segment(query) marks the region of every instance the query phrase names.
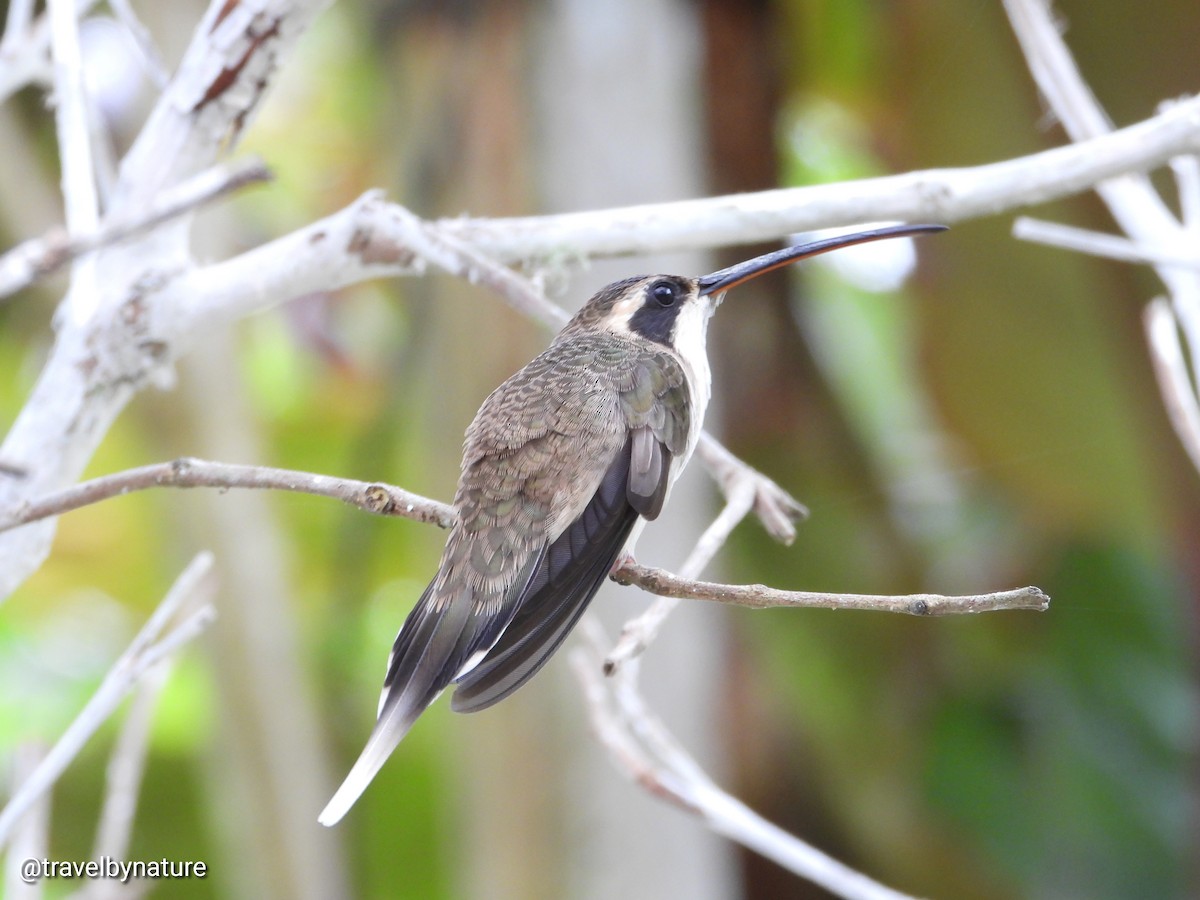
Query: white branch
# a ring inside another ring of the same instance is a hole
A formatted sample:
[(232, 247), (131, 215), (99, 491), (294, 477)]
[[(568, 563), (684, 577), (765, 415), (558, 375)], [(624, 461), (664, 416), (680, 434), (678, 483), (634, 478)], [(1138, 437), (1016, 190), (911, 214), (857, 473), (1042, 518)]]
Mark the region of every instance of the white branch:
[[(1080, 145), (1113, 132), (1111, 122), (1082, 77), (1068, 50), (1046, 0), (1004, 0), (1006, 9), (1035, 81), (1069, 136)], [(1141, 174), (1124, 174), (1106, 183), (1097, 185), (1096, 191), (1105, 200), (1117, 221), (1134, 239), (1147, 240), (1176, 226), (1168, 209), (1155, 192), (1148, 178)]]
[(49, 0), (48, 4), (53, 38), (52, 44), (54, 68), (54, 102), (67, 230), (83, 233), (95, 230), (99, 217), (99, 203), (94, 169), (87, 107), (88, 103), (84, 82), (75, 5), (71, 0)]
[(55, 231), (41, 237), (26, 241), (0, 256), (0, 299), (7, 297), (51, 273), (75, 258), (133, 237), (172, 219), (192, 212), (204, 205), (250, 184), (268, 181), (272, 176), (260, 160), (250, 159), (232, 166), (216, 166), (162, 192), (147, 206), (123, 217), (107, 217), (90, 233), (72, 235), (63, 231)]
[[(74, 483), (127, 401), (148, 384), (169, 384), (174, 359), (190, 333), (168, 288), (174, 278), (192, 265), (189, 243), (191, 216), (183, 215), (84, 258), (97, 269), (97, 304), (75, 300), (81, 285), (74, 282), (61, 314), (56, 339), (42, 373), (0, 449), (0, 459), (27, 474), (21, 479), (0, 477), (0, 506), (11, 507)], [(106, 212), (116, 221), (133, 221), (146, 212), (163, 193), (209, 167), (235, 144), (284, 58), (313, 19), (332, 0), (213, 0), (169, 86), (163, 93), (124, 160)], [(47, 557), (54, 532), (52, 519), (0, 538), (0, 597), (7, 597)], [(93, 307), (94, 315), (78, 314)]]
[[(1034, 77), (1047, 102), (1077, 146), (1085, 146), (1096, 139), (1113, 134), (1109, 120), (1083, 79), (1050, 13), (1049, 3), (1044, 0), (1005, 0), (1006, 9)], [(1175, 245), (1180, 226), (1145, 174), (1125, 174), (1096, 185), (1095, 191), (1105, 202), (1116, 220), (1132, 239), (1141, 244), (1164, 242), (1169, 246)], [(1173, 295), (1195, 293), (1198, 277), (1165, 265), (1156, 270)], [(1197, 97), (1164, 107), (1163, 111), (1196, 106)], [(1171, 156), (1182, 156), (1197, 153), (1193, 148)]]
[(107, 0), (108, 5), (118, 20), (129, 34), (138, 50), (144, 69), (159, 89), (165, 89), (169, 83), (170, 75), (149, 31), (142, 23), (127, 0)]
[[(100, 206), (92, 148), (92, 136), (87, 96), (84, 81), (74, 0), (48, 0), (48, 10), (51, 22), (54, 71), (54, 102), (66, 226), (69, 233), (84, 234), (94, 232), (98, 227)], [(66, 303), (69, 316), (77, 323), (85, 323), (96, 310), (99, 300), (94, 260), (82, 259), (73, 267), (71, 288)]]
[[(203, 552), (195, 558), (179, 577), (165, 598), (126, 650), (109, 671), (96, 692), (28, 779), (23, 782), (0, 813), (0, 847), (5, 844), (25, 812), (50, 788), (95, 732), (111, 715), (126, 695), (147, 672), (201, 632), (212, 620), (215, 612), (205, 597), (212, 589), (211, 572), (212, 556)], [(166, 625), (189, 605), (199, 606), (170, 631), (163, 635)]]
[(1200, 160), (1195, 156), (1182, 156), (1171, 159), (1170, 165), (1175, 176), (1181, 208), (1181, 218), (1185, 229), (1194, 234), (1200, 234)]
[(33, 21), (34, 0), (9, 0), (5, 24), (5, 30), (3, 39), (0, 43), (0, 59), (2, 59), (2, 51), (8, 49), (7, 45), (16, 43), (28, 34)]
[[(1153, 169), (1182, 154), (1200, 152), (1200, 98), (1181, 103), (1147, 120), (1092, 140), (979, 167), (930, 170), (857, 181), (558, 215), (502, 219), (451, 219), (435, 222), (438, 234), (454, 239), (495, 260), (507, 264), (678, 251), (775, 240), (800, 231), (879, 220), (951, 222), (1015, 209), (1079, 193), (1125, 172)], [(174, 287), (180, 302), (190, 311), (188, 322), (228, 320), (257, 312), (310, 290), (333, 290), (369, 278), (423, 274), (425, 259), (412, 244), (411, 213), (384, 202), (381, 191), (371, 191), (342, 211), (232, 259), (184, 273)]]
[[(439, 260), (446, 249), (461, 262), (463, 248), (505, 264), (714, 246), (771, 239), (817, 227), (881, 219), (953, 221), (1062, 197), (1131, 170), (1142, 171), (1200, 150), (1200, 102), (1189, 99), (1145, 121), (1083, 143), (986, 166), (921, 172), (849, 183), (556, 216), (492, 220), (455, 219), (415, 226), (412, 216), (373, 193), (335, 215), (226, 262), (196, 269), (187, 255), (187, 216), (163, 225), (137, 239), (96, 254), (106, 294), (94, 326), (63, 329), (41, 378), (0, 451), (0, 459), (30, 474), (21, 480), (0, 478), (0, 505), (11, 507), (59, 489), (76, 479), (114, 418), (137, 391), (164, 378), (196, 329), (238, 318), (315, 290), (331, 290), (366, 278), (415, 273), (426, 263), (410, 243), (441, 239), (441, 248), (424, 248)], [(326, 1), (244, 0), (236, 5), (215, 0), (175, 76), (124, 162), (110, 208), (114, 215), (146, 207), (165, 188), (210, 164), (221, 147), (240, 133), (283, 55)], [(0, 596), (5, 596), (45, 559), (54, 528), (44, 523), (0, 537)]]
[(1164, 164), (1174, 156), (1200, 151), (1200, 99), (1191, 99), (1142, 122), (1090, 141), (978, 167), (927, 170), (873, 179), (555, 216), (489, 220), (447, 220), (446, 229), (492, 256), (509, 262), (560, 257), (567, 254), (608, 256), (705, 248), (771, 240), (799, 231), (882, 220), (952, 222), (1006, 211), (1078, 193), (1124, 172), (1149, 170)]
[[(172, 668), (171, 659), (166, 659), (146, 672), (128, 709), (106, 770), (106, 792), (92, 853), (92, 859), (108, 858), (126, 860), (135, 818), (156, 704)], [(85, 895), (87, 900), (101, 900), (106, 897), (120, 897), (120, 885), (113, 879), (99, 879)]]
[[(766, 820), (716, 785), (659, 721), (646, 708), (635, 686), (636, 664), (625, 667), (615, 680), (606, 681), (599, 674), (598, 657), (579, 647), (570, 654), (570, 661), (583, 689), (592, 728), (618, 767), (639, 786), (656, 796), (702, 819), (711, 830), (756, 852), (784, 868), (847, 900), (912, 900), (906, 895), (887, 887), (854, 870)], [(603, 637), (590, 619), (585, 629), (593, 647), (603, 647)]]
[[(54, 70), (50, 55), (50, 27), (47, 15), (34, 20), (32, 16), (34, 4), (33, 0), (9, 0), (4, 36), (0, 41), (0, 102), (4, 102), (15, 92), (28, 85), (35, 84), (45, 86), (53, 83)], [(80, 17), (95, 4), (95, 0), (83, 0), (76, 5)]]
[[(1196, 460), (1196, 436), (1193, 423), (1200, 418), (1200, 394), (1195, 376), (1183, 381), (1180, 361), (1190, 354), (1193, 370), (1200, 355), (1200, 271), (1193, 265), (1179, 265), (1179, 259), (1193, 256), (1197, 238), (1196, 223), (1200, 213), (1200, 176), (1194, 150), (1178, 153), (1169, 160), (1179, 186), (1183, 223), (1177, 220), (1145, 174), (1129, 174), (1098, 184), (1095, 189), (1145, 261), (1151, 264), (1168, 290), (1174, 313), (1170, 329), (1163, 326), (1162, 310), (1148, 312), (1148, 322), (1153, 324), (1150, 343), (1168, 411), (1183, 443)], [(1089, 143), (1098, 137), (1113, 134), (1109, 120), (1081, 76), (1051, 15), (1047, 0), (1004, 0), (1007, 12), (1039, 88), (1073, 140)], [(1129, 247), (1119, 248), (1110, 240), (1103, 241), (1087, 240), (1088, 248), (1102, 246), (1132, 258)], [(1197, 98), (1161, 105), (1165, 112), (1196, 105)]]
[[(752, 509), (755, 501), (755, 485), (748, 477), (730, 489), (723, 509), (701, 536), (680, 569), (679, 575), (682, 579), (693, 580), (705, 569), (736, 527)], [(605, 658), (603, 671), (610, 676), (624, 664), (644, 652), (660, 631), (666, 619), (678, 604), (679, 597), (660, 594), (645, 612), (625, 623), (618, 641)], [(623, 575), (628, 571), (642, 568), (625, 564), (612, 576), (623, 583)]]
[(1143, 245), (1129, 239), (1077, 227), (1020, 216), (1013, 224), (1012, 233), (1016, 238), (1091, 255), (1132, 263), (1200, 269), (1200, 248), (1192, 241), (1174, 248), (1155, 245)]
[[(51, 806), (49, 795), (44, 795), (26, 812), (17, 826), (7, 851), (4, 877), (3, 894), (9, 900), (38, 900), (41, 896), (41, 883), (29, 883), (27, 870), (23, 868), (29, 859), (42, 859), (48, 856)], [(38, 743), (29, 742), (17, 745), (13, 753), (12, 792), (33, 773), (44, 757), (45, 748)]]
[(1194, 466), (1200, 471), (1200, 409), (1196, 401), (1196, 386), (1184, 355), (1175, 314), (1170, 303), (1163, 299), (1155, 299), (1146, 308), (1143, 319), (1153, 362), (1166, 410), (1178, 435)]

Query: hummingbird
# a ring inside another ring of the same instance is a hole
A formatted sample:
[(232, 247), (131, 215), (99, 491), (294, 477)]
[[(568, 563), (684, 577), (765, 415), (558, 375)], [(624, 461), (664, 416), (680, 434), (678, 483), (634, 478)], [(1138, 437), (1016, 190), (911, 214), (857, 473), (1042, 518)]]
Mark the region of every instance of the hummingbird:
[(708, 321), (729, 290), (764, 273), (814, 255), (858, 243), (943, 230), (941, 225), (901, 225), (854, 232), (777, 250), (700, 277), (669, 275), (636, 276), (612, 283), (590, 298), (538, 356), (488, 395), (466, 432), (461, 473), (453, 503), (456, 513), (437, 572), (400, 629), (391, 652), (374, 727), (359, 758), (318, 819), (325, 826), (336, 824), (356, 801), (419, 716), (452, 683), (451, 708), (458, 713), (480, 711), (509, 696), (540, 670), (574, 627), (617, 560), (645, 522), (657, 519), (676, 479), (696, 447), (712, 388), (705, 344)]

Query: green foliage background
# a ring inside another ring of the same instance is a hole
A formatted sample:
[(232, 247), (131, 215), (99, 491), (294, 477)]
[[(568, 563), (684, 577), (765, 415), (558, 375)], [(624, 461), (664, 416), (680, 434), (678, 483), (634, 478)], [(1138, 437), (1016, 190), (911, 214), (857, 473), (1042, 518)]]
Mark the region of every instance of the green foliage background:
[[(1198, 478), (1169, 431), (1139, 325), (1143, 305), (1160, 290), (1150, 273), (1014, 242), (1007, 216), (966, 223), (920, 245), (921, 268), (900, 294), (867, 294), (816, 266), (714, 332), (715, 382), (731, 447), (809, 504), (813, 514), (793, 548), (779, 548), (751, 523), (739, 530), (726, 558), (730, 579), (817, 590), (954, 593), (1036, 583), (1054, 598), (1050, 612), (922, 622), (866, 613), (733, 613), (725, 699), (731, 788), (767, 816), (897, 888), (935, 897), (1181, 897), (1196, 892), (1196, 653)], [(239, 249), (333, 211), (374, 185), (421, 214), (538, 212), (538, 199), (523, 180), (537, 164), (521, 43), (543, 13), (539, 4), (458, 4), (442, 15), (428, 4), (339, 3), (320, 20), (246, 139), (278, 177), (209, 219)], [(229, 375), (257, 449), (247, 461), (394, 482), (433, 496), (451, 496), (461, 430), (485, 391), (538, 350), (546, 336), (503, 311), (481, 290), (434, 277), (309, 297), (235, 329)], [(784, 0), (748, 6), (771, 27), (766, 54), (778, 79), (769, 144), (777, 184), (801, 184), (1009, 158), (1061, 142), (1061, 132), (1044, 115), (998, 3)], [(72, 719), (188, 557), (198, 549), (191, 498), (151, 491), (64, 516), (51, 560), (0, 611), (0, 758), (28, 740), (53, 741)], [(336, 772), (352, 761), (395, 629), (434, 566), (442, 536), (412, 523), (373, 520), (328, 501), (275, 495), (266, 500), (285, 568), (295, 647)], [(223, 652), (210, 643), (184, 655), (161, 697), (131, 858), (208, 859), (213, 877), (162, 888), (164, 897), (245, 893), (232, 872), (271, 864), (235, 860), (212, 789), (229, 736), (218, 676)], [(446, 897), (459, 893), (470, 807), (445, 710), (437, 708), (406, 742), (404, 762), (385, 771), (341, 839), (354, 896)], [(1150, 115), (1159, 100), (1193, 90), (1200, 9), (1185, 0), (1148, 4), (1060, 2), (1083, 71), (1119, 125)], [(204, 450), (183, 390), (137, 399), (90, 465), (92, 475)], [(63, 284), (55, 281), (0, 307), (0, 426), (17, 415), (52, 338), (48, 320)], [(59, 858), (87, 857), (116, 725), (110, 722), (55, 790), (53, 852)], [(747, 897), (818, 896), (766, 862), (743, 857)], [(20, 97), (18, 121), (48, 186), (56, 176), (37, 97)], [(1038, 209), (1037, 215), (1093, 227), (1112, 227), (1092, 197)], [(495, 34), (515, 43), (499, 73), (477, 61)], [(467, 320), (491, 341), (449, 354)], [(511, 144), (486, 143), (498, 126), (467, 114), (483, 110), (507, 123)], [(3, 244), (25, 237), (10, 196)], [(531, 850), (529, 867), (555, 865)]]

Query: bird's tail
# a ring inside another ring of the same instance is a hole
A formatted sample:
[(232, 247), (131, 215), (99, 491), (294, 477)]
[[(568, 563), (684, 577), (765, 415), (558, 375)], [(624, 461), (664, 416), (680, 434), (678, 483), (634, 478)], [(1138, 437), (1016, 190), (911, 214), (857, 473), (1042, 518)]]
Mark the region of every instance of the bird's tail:
[(386, 706), (360, 755), (343, 782), (319, 816), (318, 821), (324, 826), (332, 826), (342, 819), (373, 779), (393, 751), (428, 704), (415, 707), (410, 704), (393, 703)]
[(471, 605), (470, 597), (460, 596), (437, 603), (432, 596), (436, 580), (425, 592), (400, 631), (391, 654), (377, 722), (363, 750), (342, 784), (319, 816), (319, 823), (328, 826), (335, 824), (347, 813), (421, 714), (437, 697), (461, 669), (464, 654), (470, 650), (469, 622)]

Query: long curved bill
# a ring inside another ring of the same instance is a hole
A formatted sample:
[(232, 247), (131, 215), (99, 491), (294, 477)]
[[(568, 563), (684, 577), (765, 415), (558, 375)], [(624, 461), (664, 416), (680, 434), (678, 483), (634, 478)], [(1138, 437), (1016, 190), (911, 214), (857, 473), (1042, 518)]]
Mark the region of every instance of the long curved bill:
[(890, 226), (839, 235), (800, 245), (784, 248), (734, 265), (702, 277), (698, 281), (700, 296), (721, 293), (765, 273), (803, 259), (852, 245), (890, 238), (912, 236), (943, 231), (948, 227), (944, 225), (923, 224)]

